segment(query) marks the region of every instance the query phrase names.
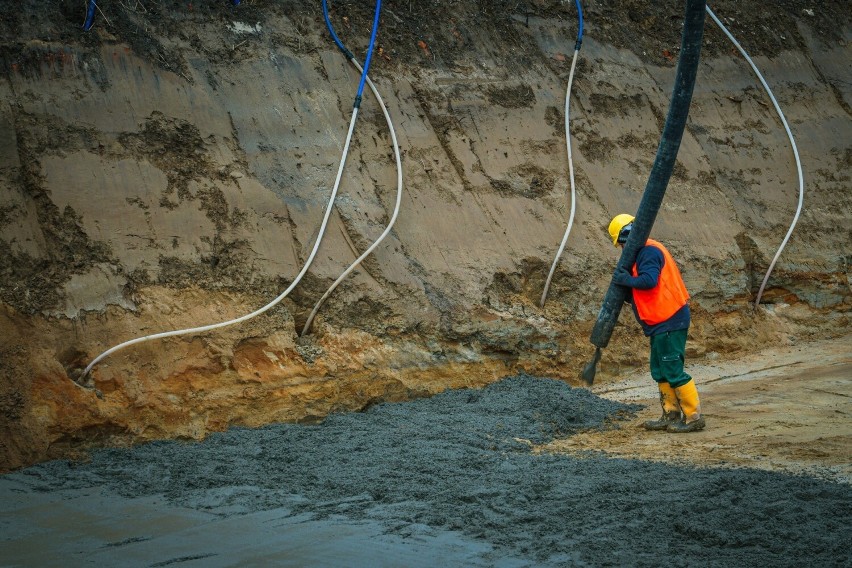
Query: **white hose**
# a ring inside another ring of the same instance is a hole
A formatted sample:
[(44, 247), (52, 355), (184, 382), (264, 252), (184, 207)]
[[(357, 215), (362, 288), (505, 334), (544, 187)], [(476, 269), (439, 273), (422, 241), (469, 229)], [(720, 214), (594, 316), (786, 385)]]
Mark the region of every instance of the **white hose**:
[(734, 37), (716, 16), (708, 5), (706, 11), (714, 21), (727, 36), (748, 62), (757, 76), (771, 100), (787, 133), (792, 149), (796, 163), (799, 183), (799, 189), (798, 206), (794, 217), (789, 229), (771, 263), (761, 285), (754, 304), (755, 308), (759, 305), (763, 293), (771, 273), (781, 253), (788, 241), (799, 218), (802, 209), (804, 192), (804, 184), (801, 163), (796, 144), (786, 119), (771, 90), (753, 61)]
[[(376, 98), (382, 110), (389, 128), (393, 146), (397, 169), (397, 194), (395, 207), (390, 220), (386, 228), (370, 247), (349, 266), (335, 281), (317, 302), (304, 325), (301, 336), (304, 336), (310, 329), (313, 321), (321, 306), (336, 288), (383, 240), (390, 232), (397, 218), (401, 204), (403, 181), (402, 169), (400, 152), (394, 127), (391, 118), (383, 100), (369, 76), (366, 80), (372, 92)], [(352, 57), (351, 63), (361, 72), (363, 67)]]
[(151, 340), (188, 334), (195, 334), (221, 328), (246, 321), (265, 312), (277, 304), (293, 290), (303, 277), (312, 263), (321, 243), (326, 228), (341, 179), (358, 113), (358, 107), (354, 108), (337, 175), (315, 243), (311, 252), (302, 269), (286, 290), (266, 305), (250, 313), (240, 317), (219, 323), (198, 327), (159, 333), (133, 339), (117, 345), (104, 352), (94, 359), (85, 369), (79, 379), (84, 379), (95, 365), (102, 359), (115, 352), (131, 345)]
[(578, 57), (579, 49), (575, 49), (570, 70), (565, 102), (565, 128), (569, 170), (569, 174), (571, 193), (571, 205), (569, 221), (560, 245), (556, 254), (545, 284), (540, 302), (540, 307), (544, 307), (551, 282), (556, 269), (557, 265), (566, 245), (569, 234), (571, 230), (574, 218), (576, 203), (576, 195), (570, 133), (569, 110), (571, 90), (574, 75), (575, 67)]

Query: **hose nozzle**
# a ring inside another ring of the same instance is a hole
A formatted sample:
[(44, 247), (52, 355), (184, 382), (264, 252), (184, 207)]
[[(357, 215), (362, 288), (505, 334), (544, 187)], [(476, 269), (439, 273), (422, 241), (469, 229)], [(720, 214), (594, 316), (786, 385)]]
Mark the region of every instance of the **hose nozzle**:
[(596, 368), (601, 356), (601, 348), (597, 346), (593, 359), (583, 369), (580, 374), (580, 378), (586, 385), (590, 387), (593, 385), (596, 373)]

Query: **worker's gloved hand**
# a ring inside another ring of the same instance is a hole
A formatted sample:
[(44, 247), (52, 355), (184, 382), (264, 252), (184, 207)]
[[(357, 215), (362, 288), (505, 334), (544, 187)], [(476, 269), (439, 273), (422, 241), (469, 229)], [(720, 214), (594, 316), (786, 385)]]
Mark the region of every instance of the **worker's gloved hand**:
[(618, 285), (628, 287), (633, 287), (634, 278), (629, 272), (626, 268), (620, 268), (614, 273), (613, 278), (613, 282)]

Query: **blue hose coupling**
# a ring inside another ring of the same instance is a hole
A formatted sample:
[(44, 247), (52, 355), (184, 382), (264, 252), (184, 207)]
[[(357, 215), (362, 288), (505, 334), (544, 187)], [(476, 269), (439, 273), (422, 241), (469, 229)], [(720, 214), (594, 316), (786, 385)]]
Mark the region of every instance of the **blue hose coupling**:
[(89, 31), (93, 24), (96, 6), (96, 0), (89, 0), (85, 21), (83, 27), (83, 31)]

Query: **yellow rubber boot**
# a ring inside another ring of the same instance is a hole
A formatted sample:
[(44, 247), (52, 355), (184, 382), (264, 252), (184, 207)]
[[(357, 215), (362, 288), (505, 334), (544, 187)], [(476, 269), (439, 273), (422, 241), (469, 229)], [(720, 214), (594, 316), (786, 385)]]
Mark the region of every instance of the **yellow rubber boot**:
[(680, 433), (691, 432), (702, 430), (705, 426), (705, 420), (701, 414), (699, 397), (694, 380), (691, 380), (687, 383), (674, 389), (683, 414), (683, 419), (670, 425), (666, 428), (668, 432)]
[(668, 426), (681, 420), (681, 409), (675, 391), (667, 381), (658, 383), (660, 395), (660, 400), (663, 411), (663, 413), (660, 419), (647, 421), (643, 423), (643, 427), (648, 430), (660, 431), (667, 430)]

